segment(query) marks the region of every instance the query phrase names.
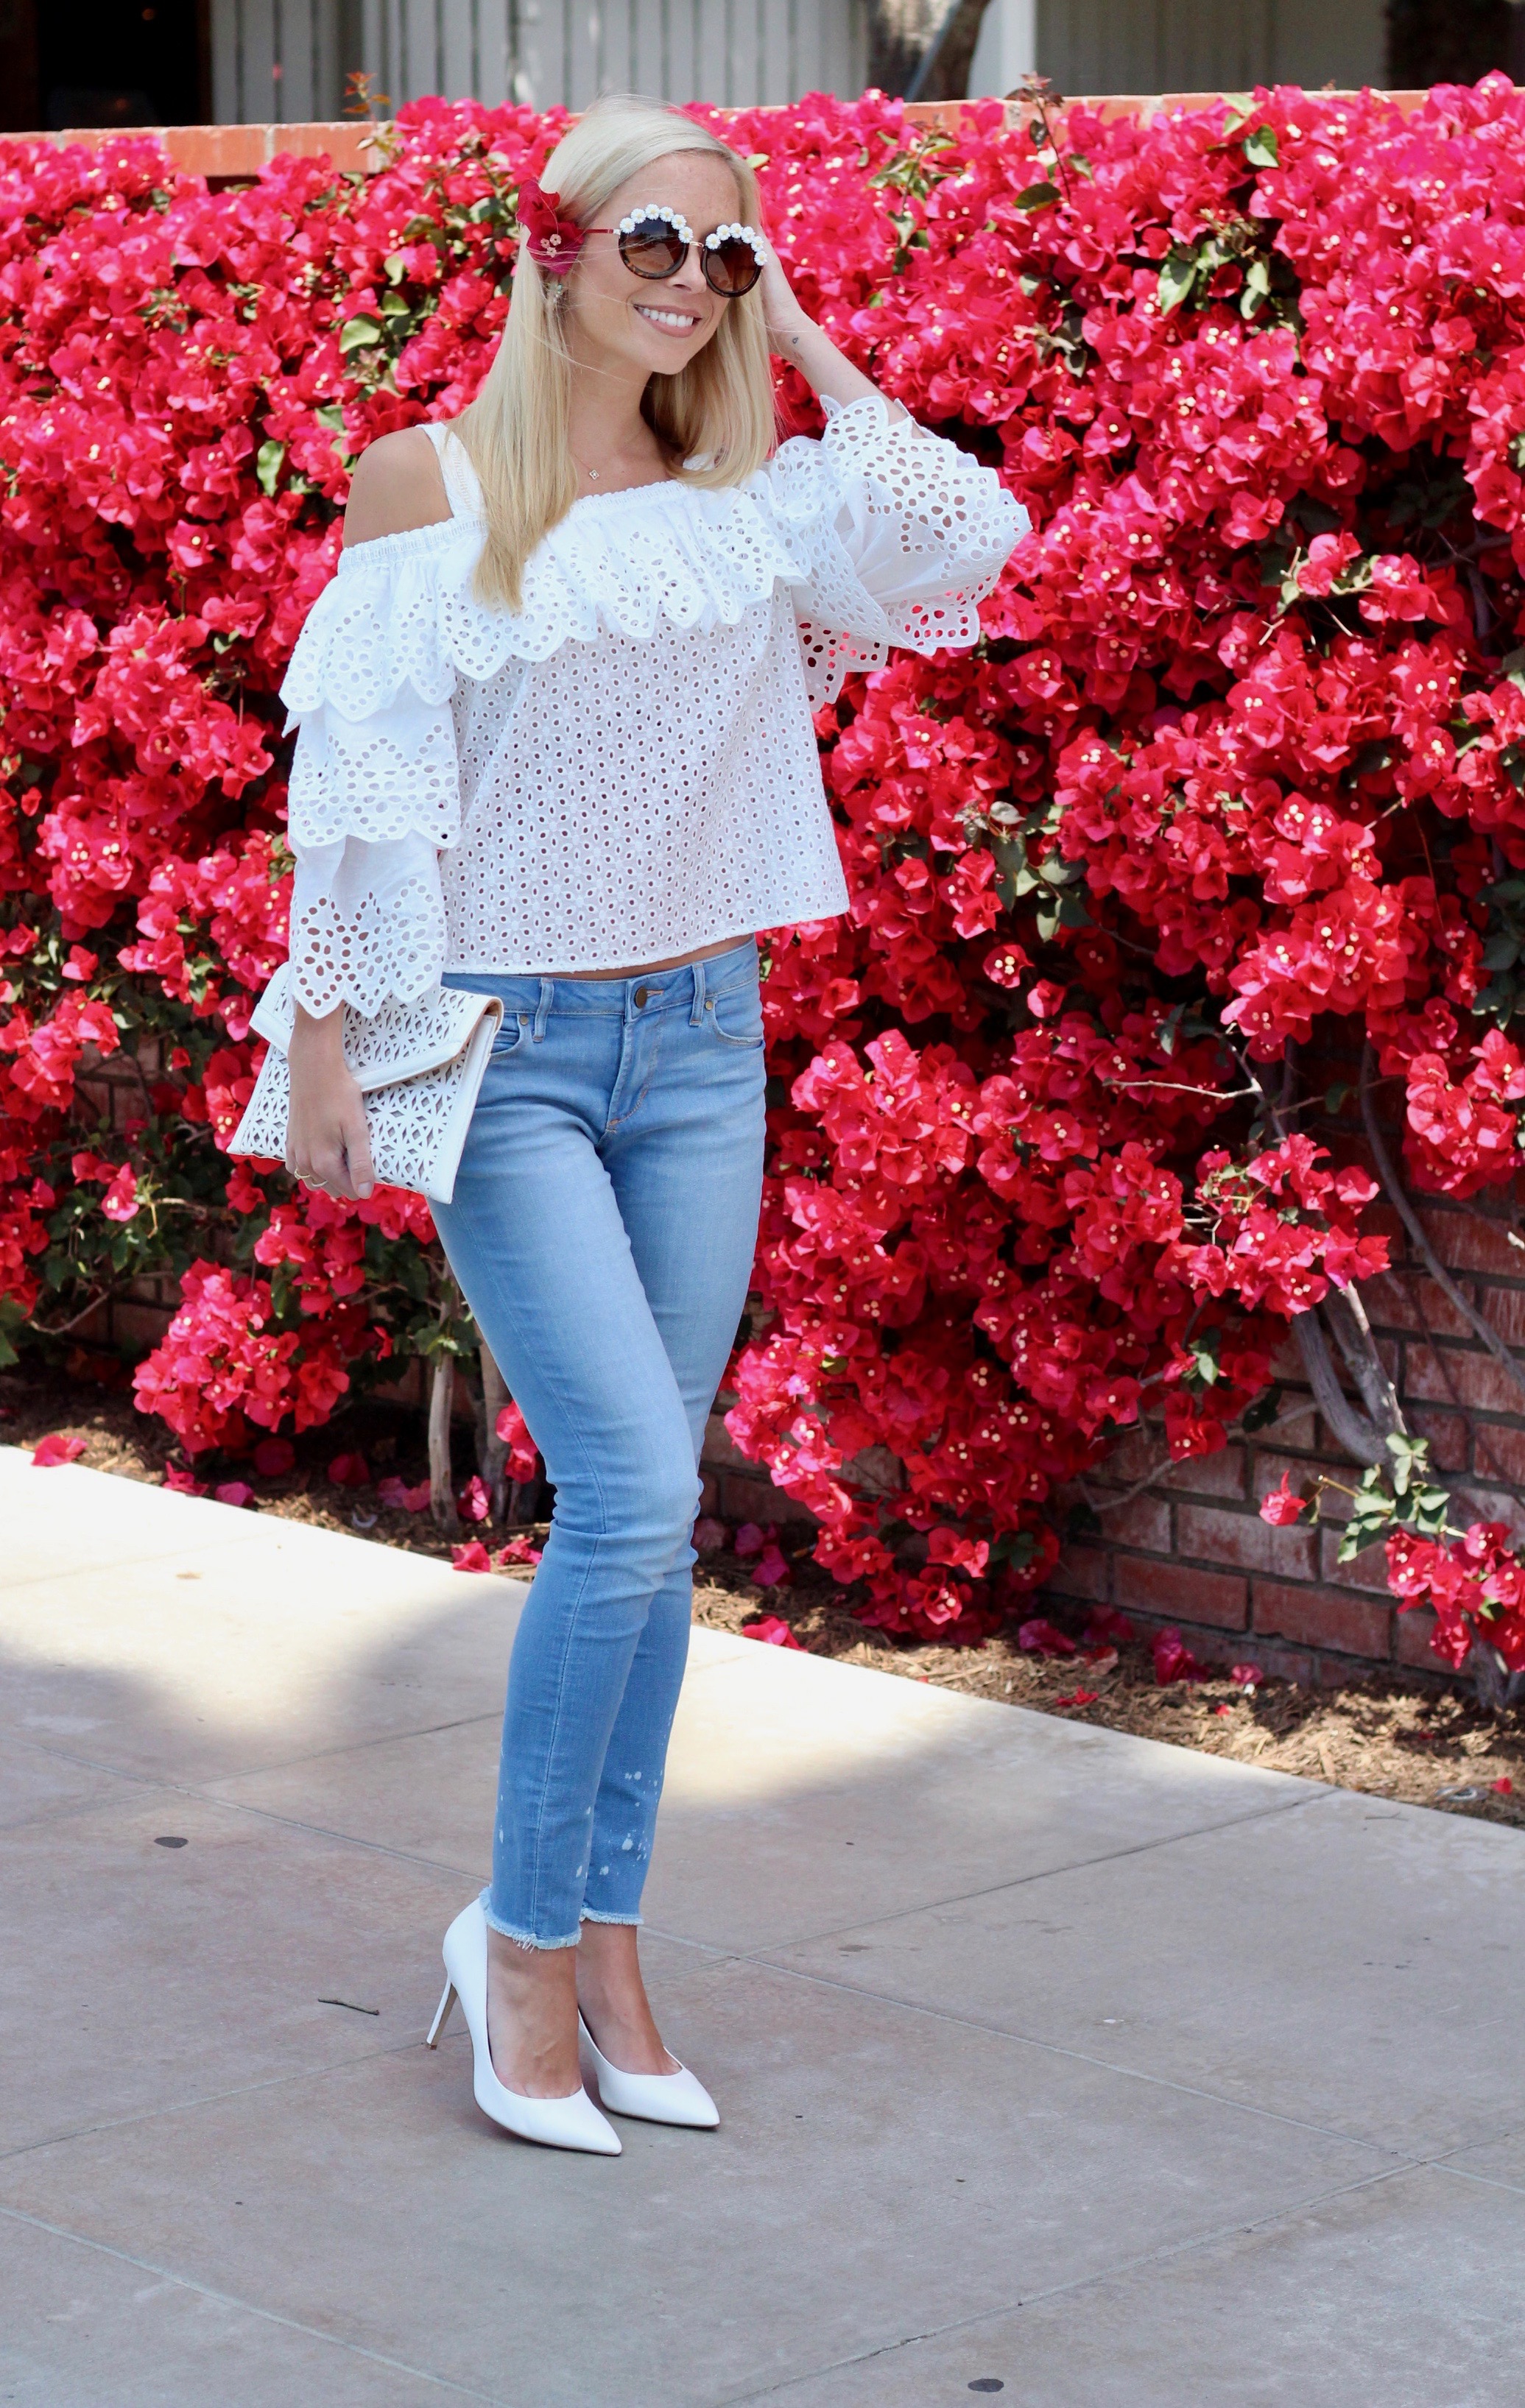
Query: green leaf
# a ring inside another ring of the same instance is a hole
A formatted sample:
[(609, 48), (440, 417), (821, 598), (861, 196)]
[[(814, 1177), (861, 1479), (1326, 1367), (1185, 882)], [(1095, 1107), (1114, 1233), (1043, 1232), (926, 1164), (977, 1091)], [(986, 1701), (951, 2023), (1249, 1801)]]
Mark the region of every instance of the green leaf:
[(1269, 265), (1264, 259), (1257, 258), (1251, 261), (1245, 272), (1244, 283), (1240, 301), (1240, 315), (1246, 320), (1252, 318), (1269, 298), (1271, 290)]
[(286, 447), (283, 442), (268, 438), (259, 448), (256, 458), (256, 467), (258, 482), (266, 496), (273, 497), (277, 491), (281, 471), (286, 456)]
[(380, 342), (382, 329), (374, 318), (362, 315), (350, 320), (340, 331), (339, 347), (341, 356)]
[(1043, 180), (1030, 185), (1015, 196), (1015, 207), (1027, 211), (1034, 210), (1060, 198), (1059, 189), (1052, 181)]
[(1279, 165), (1277, 138), (1273, 129), (1262, 123), (1246, 138), (1243, 146), (1244, 158), (1250, 166), (1257, 169)]
[(1254, 1400), (1245, 1410), (1241, 1418), (1243, 1429), (1252, 1434), (1271, 1425), (1279, 1413), (1283, 1399), (1283, 1389), (1274, 1384)]
[(1199, 264), (1196, 252), (1177, 248), (1171, 251), (1160, 267), (1158, 284), (1158, 301), (1162, 314), (1169, 315), (1190, 296), (1197, 280)]

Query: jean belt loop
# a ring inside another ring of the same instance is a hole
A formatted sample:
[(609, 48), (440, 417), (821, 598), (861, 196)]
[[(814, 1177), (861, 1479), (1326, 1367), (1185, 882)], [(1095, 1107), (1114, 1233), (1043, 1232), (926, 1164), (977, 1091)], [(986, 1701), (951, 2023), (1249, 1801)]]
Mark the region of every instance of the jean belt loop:
[(532, 1037), (536, 1043), (542, 1041), (554, 996), (554, 981), (543, 977), (540, 983), (540, 999), (533, 1025)]
[(691, 1014), (691, 1025), (698, 1026), (702, 1022), (706, 1006), (705, 965), (701, 958), (691, 965), (693, 982), (693, 1001)]

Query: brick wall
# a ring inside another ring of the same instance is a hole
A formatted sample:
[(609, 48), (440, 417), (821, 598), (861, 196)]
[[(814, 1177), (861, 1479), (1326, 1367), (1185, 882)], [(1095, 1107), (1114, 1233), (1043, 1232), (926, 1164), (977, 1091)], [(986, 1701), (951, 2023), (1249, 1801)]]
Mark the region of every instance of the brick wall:
[[(1098, 1535), (1066, 1546), (1048, 1592), (1054, 1600), (1110, 1602), (1151, 1625), (1177, 1622), (1200, 1654), (1216, 1662), (1246, 1657), (1299, 1680), (1332, 1684), (1377, 1665), (1403, 1672), (1439, 1670), (1428, 1647), (1429, 1612), (1399, 1613), (1388, 1591), (1380, 1545), (1342, 1566), (1337, 1559), (1346, 1500), (1326, 1493), (1319, 1527), (1274, 1527), (1259, 1519), (1259, 1500), (1289, 1470), (1294, 1487), (1307, 1488), (1318, 1472), (1353, 1484), (1360, 1474), (1314, 1410), (1295, 1342), (1288, 1341), (1276, 1364), (1285, 1397), (1276, 1425), (1217, 1455), (1160, 1469), (1139, 1494), (1129, 1493), (1159, 1465), (1165, 1448), (1157, 1429), (1136, 1430), (1072, 1499), (1096, 1508)], [(1495, 1519), (1525, 1532), (1525, 1394), (1489, 1354), (1388, 1217), (1393, 1269), (1361, 1288), (1373, 1332), (1412, 1431), (1431, 1440), (1431, 1461), (1456, 1493), (1455, 1520)], [(1525, 1251), (1502, 1211), (1426, 1198), (1420, 1217), (1433, 1249), (1473, 1303), (1514, 1349), (1525, 1341)]]

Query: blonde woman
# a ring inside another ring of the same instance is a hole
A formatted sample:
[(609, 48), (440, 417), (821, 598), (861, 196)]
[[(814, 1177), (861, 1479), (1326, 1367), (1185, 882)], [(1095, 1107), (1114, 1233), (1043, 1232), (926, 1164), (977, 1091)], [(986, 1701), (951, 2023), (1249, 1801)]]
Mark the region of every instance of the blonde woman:
[[(755, 179), (741, 157), (677, 111), (630, 98), (603, 100), (569, 131), (519, 200), (523, 236), (507, 329), (480, 394), (460, 420), (385, 436), (357, 464), (338, 574), (310, 614), (284, 693), (301, 728), (291, 789), (295, 993), (288, 1166), (309, 1184), (355, 1197), (372, 1185), (365, 1114), (340, 1048), (341, 1010), (412, 1002), (438, 982), (500, 996), (505, 1014), (450, 1203), (435, 1215), (452, 1268), (546, 1460), (555, 1516), (512, 1646), (489, 1886), (449, 1927), (439, 2028), (458, 1994), (471, 2031), (477, 2102), (499, 2126), (544, 2143), (616, 2154), (620, 2142), (583, 2084), (585, 2065), (610, 2112), (698, 2127), (718, 2120), (708, 2093), (663, 2047), (640, 1977), (636, 1928), (688, 1636), (698, 1443), (738, 1327), (754, 1254), (763, 1156), (764, 1064), (755, 930), (834, 916), (848, 903), (820, 778), (810, 710), (889, 646), (966, 645), (1023, 520), (992, 474), (886, 404), (801, 309), (763, 235)], [(827, 408), (826, 437), (775, 445), (769, 349), (798, 366)]]

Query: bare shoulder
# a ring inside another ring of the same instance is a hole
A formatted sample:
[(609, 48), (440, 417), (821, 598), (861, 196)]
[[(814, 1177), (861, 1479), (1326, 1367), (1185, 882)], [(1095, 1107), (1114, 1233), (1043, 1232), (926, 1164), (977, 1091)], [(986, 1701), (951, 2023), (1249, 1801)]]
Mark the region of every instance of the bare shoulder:
[(416, 426), (381, 436), (366, 450), (355, 467), (344, 520), (343, 543), (346, 548), (381, 537), (441, 522), (452, 515), (437, 453), (428, 435)]

